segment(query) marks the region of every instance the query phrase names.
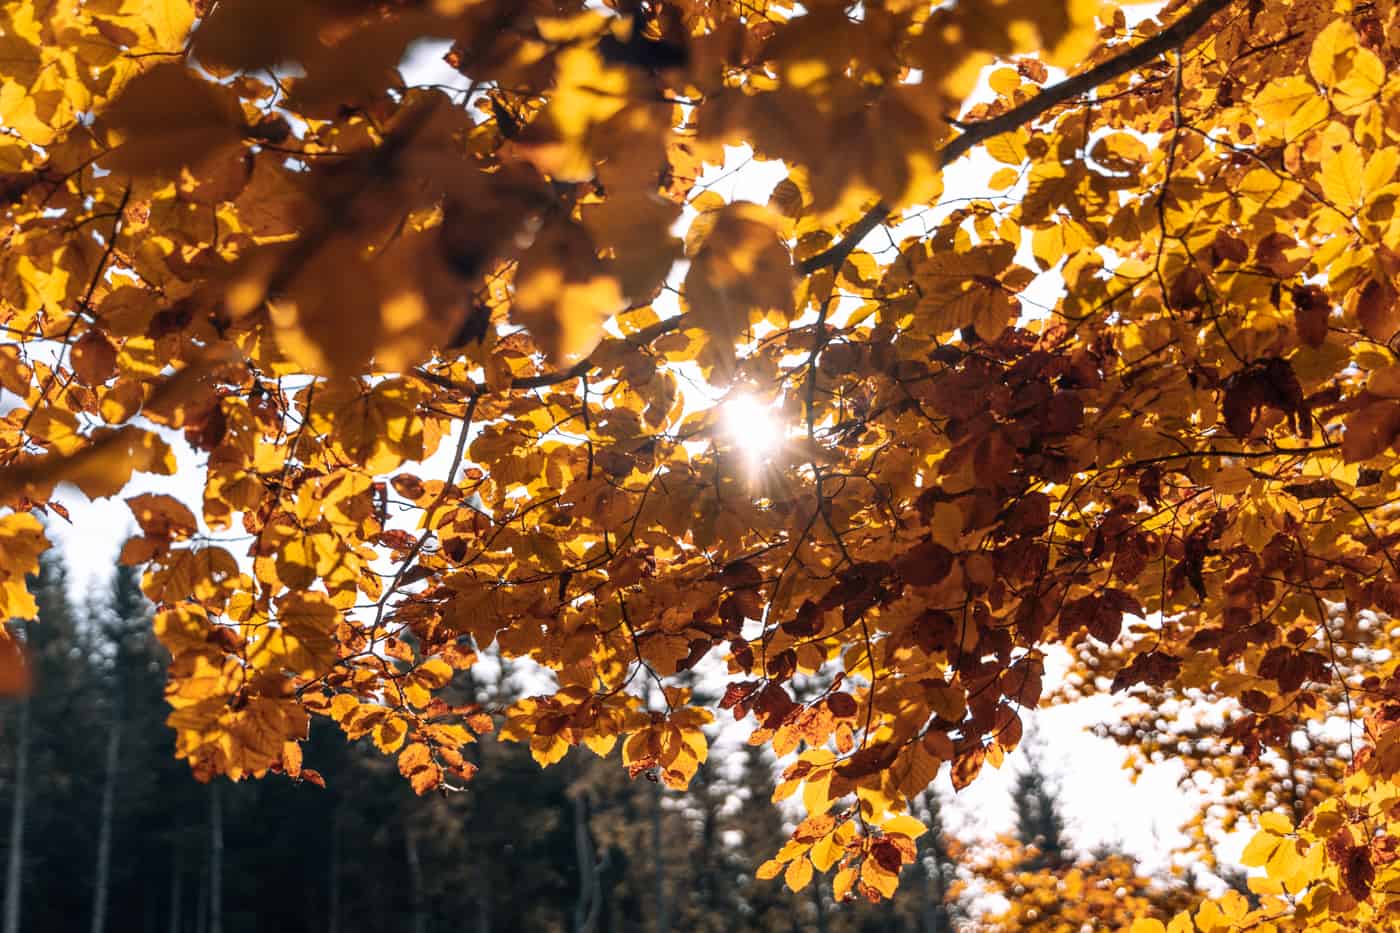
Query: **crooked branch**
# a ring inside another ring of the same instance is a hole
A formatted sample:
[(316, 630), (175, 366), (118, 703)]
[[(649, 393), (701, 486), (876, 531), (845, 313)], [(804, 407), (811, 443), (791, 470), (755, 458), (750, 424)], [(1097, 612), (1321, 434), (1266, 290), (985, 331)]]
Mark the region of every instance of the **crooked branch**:
[(1059, 104), (1088, 92), (1143, 65), (1170, 50), (1182, 45), (1205, 25), (1214, 14), (1229, 5), (1234, 0), (1202, 0), (1168, 28), (1090, 69), (1047, 88), (1032, 98), (994, 118), (970, 124), (965, 131), (942, 148), (936, 156), (940, 164), (945, 166), (977, 145), (1029, 122)]
[[(965, 130), (937, 152), (934, 158), (941, 168), (946, 166), (976, 146), (1004, 133), (1012, 131), (1042, 115), (1057, 105), (1086, 93), (1151, 61), (1165, 52), (1178, 47), (1202, 28), (1214, 14), (1230, 4), (1234, 0), (1202, 0), (1170, 27), (1090, 69), (1047, 88), (1028, 100), (993, 118), (959, 125)], [(804, 275), (842, 264), (858, 243), (876, 227), (894, 208), (882, 200), (871, 208), (832, 246), (800, 263), (798, 269)]]
[[(1084, 94), (1147, 63), (1169, 50), (1179, 47), (1203, 27), (1212, 16), (1234, 0), (1202, 0), (1170, 26), (1148, 39), (1079, 74), (1046, 88), (1030, 99), (993, 118), (963, 125), (964, 131), (935, 153), (935, 159), (942, 168), (979, 144), (1030, 122), (1059, 104)], [(882, 200), (869, 209), (832, 245), (796, 264), (797, 273), (804, 277), (826, 268), (839, 267), (866, 236), (880, 225), (893, 210), (891, 205)], [(513, 379), (510, 389), (523, 390), (547, 387), (580, 378), (596, 367), (590, 355), (564, 370)], [(626, 339), (640, 346), (683, 326), (683, 315), (658, 322)], [(433, 383), (459, 389), (463, 387), (421, 369), (416, 374)], [(486, 390), (482, 385), (472, 388), (478, 394)]]

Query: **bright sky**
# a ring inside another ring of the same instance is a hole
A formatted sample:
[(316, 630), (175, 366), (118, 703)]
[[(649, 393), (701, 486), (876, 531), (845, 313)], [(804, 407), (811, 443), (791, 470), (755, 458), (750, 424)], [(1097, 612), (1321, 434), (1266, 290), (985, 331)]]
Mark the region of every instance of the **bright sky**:
[[(1123, 751), (1087, 731), (1094, 724), (1116, 719), (1116, 700), (1105, 696), (1036, 712), (1034, 726), (1042, 740), (1047, 766), (1059, 788), (1074, 842), (1085, 851), (1101, 843), (1118, 844), (1139, 857), (1146, 871), (1165, 870), (1169, 851), (1184, 840), (1177, 829), (1195, 812), (1191, 799), (1177, 787), (1183, 769), (1177, 764), (1151, 766), (1135, 785), (1122, 768)], [(114, 568), (119, 548), (134, 526), (124, 498), (143, 492), (163, 492), (175, 496), (201, 515), (202, 479), (199, 457), (173, 432), (169, 436), (181, 468), (174, 478), (136, 474), (130, 487), (111, 500), (91, 502), (69, 486), (55, 497), (71, 511), (72, 525), (54, 519), (49, 532), (69, 558), (75, 596), (105, 581)], [(1007, 796), (1012, 777), (1024, 759), (1020, 752), (1009, 757), (1001, 772), (987, 768), (972, 786), (954, 795), (945, 769), (937, 781), (947, 805), (950, 828), (965, 840), (986, 839), (1011, 829), (1013, 812)], [(711, 169), (705, 176), (727, 200), (766, 201), (774, 184), (786, 175), (782, 164), (757, 162), (736, 148), (723, 168)], [(447, 43), (419, 43), (403, 69), (409, 83), (464, 88), (465, 80), (441, 60)], [(946, 173), (945, 199), (986, 194), (987, 163), (965, 158)], [(1028, 297), (1041, 306), (1053, 304), (1060, 286), (1053, 270), (1033, 282)], [(453, 442), (447, 438), (436, 456), (421, 467), (423, 476), (443, 476)], [(748, 725), (725, 728), (716, 748), (720, 755), (747, 735)], [(1064, 670), (1064, 657), (1050, 656), (1047, 689)], [(1227, 840), (1220, 855), (1235, 857), (1248, 833)], [(886, 234), (877, 230), (865, 246), (876, 252), (889, 243)], [(740, 425), (754, 421), (755, 411), (737, 413)], [(228, 548), (238, 556), (245, 549), (235, 542)], [(722, 712), (720, 723), (733, 722)]]

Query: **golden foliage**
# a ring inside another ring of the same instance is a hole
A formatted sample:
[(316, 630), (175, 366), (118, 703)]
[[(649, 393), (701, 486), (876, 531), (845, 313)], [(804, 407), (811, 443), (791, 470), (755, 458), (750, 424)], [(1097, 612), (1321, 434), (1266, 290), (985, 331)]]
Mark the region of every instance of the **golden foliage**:
[[(129, 499), (139, 530), (122, 557), (145, 565), (157, 634), (173, 655), (169, 693), (178, 751), (202, 777), (305, 773), (296, 748), (313, 713), (377, 744), (421, 793), (472, 776), (460, 749), (496, 725), (547, 765), (581, 744), (678, 788), (706, 758), (705, 712), (674, 681), (710, 656), (728, 667), (723, 707), (788, 760), (778, 797), (800, 796), (809, 816), (763, 873), (800, 888), (829, 871), (838, 896), (889, 897), (915, 850), (908, 804), (947, 763), (960, 788), (1019, 744), (1022, 713), (1040, 703), (1044, 652), (1058, 644), (1113, 689), (1234, 704), (1228, 734), (1250, 760), (1284, 751), (1307, 724), (1346, 721), (1356, 749), (1333, 745), (1286, 826), (1268, 824), (1249, 854), (1263, 906), (1212, 900), (1171, 929), (1392, 923), (1400, 659), (1387, 622), (1400, 610), (1400, 471), (1398, 6), (1394, 3), (1171, 1), (1141, 22), (1095, 0), (809, 3), (656, 0), (600, 4), (467, 0), (429, 4), (150, 0), (10, 2), (0, 5), (0, 273), (0, 607), (8, 619), (35, 614), (23, 583), (46, 544), (36, 514), (61, 511), (68, 483), (91, 498), (120, 494), (135, 472), (172, 474), (175, 442), (200, 453), (205, 492), (197, 510), (161, 493)], [(486, 650), (547, 668), (558, 688), (497, 711), (451, 705), (442, 694)], [(734, 144), (785, 171), (765, 206), (723, 196), (711, 180)], [(446, 37), (465, 91), (407, 85), (399, 66), (415, 39)], [(753, 398), (781, 423), (728, 426), (701, 383)], [(1184, 749), (1129, 720), (1129, 746)], [(799, 703), (791, 680), (819, 672), (831, 689)], [(1265, 785), (1234, 783), (1237, 819)]]

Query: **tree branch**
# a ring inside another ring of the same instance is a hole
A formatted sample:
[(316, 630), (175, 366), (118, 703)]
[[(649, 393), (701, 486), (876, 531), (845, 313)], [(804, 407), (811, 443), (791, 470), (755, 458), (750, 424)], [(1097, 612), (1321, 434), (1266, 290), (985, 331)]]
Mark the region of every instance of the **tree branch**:
[[(1047, 88), (1029, 100), (993, 118), (973, 123), (954, 123), (965, 130), (935, 154), (935, 161), (943, 168), (979, 144), (1024, 125), (1062, 102), (1083, 94), (1150, 61), (1168, 50), (1181, 45), (1204, 26), (1211, 16), (1228, 5), (1233, 0), (1203, 0), (1171, 26), (1149, 39), (1090, 69)], [(820, 269), (842, 265), (856, 245), (892, 211), (892, 206), (883, 201), (870, 208), (834, 245), (799, 263), (798, 270), (804, 277)]]
[(1149, 39), (1090, 69), (1043, 90), (1040, 94), (993, 118), (975, 123), (939, 151), (937, 161), (944, 167), (977, 145), (1029, 122), (1058, 104), (1092, 90), (1098, 86), (1137, 68), (1167, 51), (1181, 45), (1204, 26), (1214, 14), (1230, 4), (1233, 0), (1201, 0), (1194, 7), (1169, 27)]
[[(518, 377), (512, 380), (510, 388), (522, 390), (546, 387), (581, 377), (591, 371), (595, 366), (591, 356), (580, 360), (568, 369), (526, 377)], [(663, 335), (680, 329), (684, 325), (685, 314), (659, 321), (623, 339), (635, 346), (643, 346)]]
[(826, 249), (798, 263), (797, 268), (799, 274), (805, 277), (825, 268), (838, 267), (842, 264), (860, 241), (877, 227), (892, 210), (891, 206), (882, 200), (872, 207), (851, 226), (842, 237)]
[[(1169, 27), (1147, 40), (1081, 73), (1047, 88), (1029, 100), (993, 118), (969, 124), (958, 124), (966, 129), (934, 155), (940, 168), (947, 165), (979, 144), (1028, 123), (1062, 102), (1083, 94), (1148, 62), (1170, 49), (1180, 46), (1203, 27), (1214, 14), (1230, 4), (1234, 0), (1202, 0)], [(868, 210), (832, 245), (796, 264), (796, 272), (804, 277), (826, 268), (839, 268), (862, 240), (885, 220), (894, 208), (882, 199)], [(513, 379), (510, 389), (525, 390), (547, 387), (579, 378), (594, 368), (592, 357), (585, 357), (566, 370)], [(682, 327), (683, 315), (660, 321), (626, 339), (639, 346)], [(430, 382), (450, 388), (464, 387), (421, 369), (416, 374)], [(479, 394), (486, 389), (478, 385), (473, 388)]]

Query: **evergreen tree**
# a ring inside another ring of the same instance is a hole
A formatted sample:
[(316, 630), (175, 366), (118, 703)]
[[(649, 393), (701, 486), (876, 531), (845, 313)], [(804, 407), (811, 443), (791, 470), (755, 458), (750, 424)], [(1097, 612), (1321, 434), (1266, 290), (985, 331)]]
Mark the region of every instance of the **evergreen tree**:
[[(173, 733), (164, 723), (170, 711), (163, 697), (168, 657), (152, 633), (151, 608), (140, 589), (140, 570), (119, 565), (102, 595), (89, 606), (98, 648), (92, 673), (100, 683), (102, 714), (119, 736), (112, 799), (111, 830), (112, 850), (107, 887), (106, 929), (178, 930), (193, 929), (198, 883), (190, 880), (207, 861), (207, 790), (193, 780), (187, 765), (173, 758)], [(108, 779), (104, 767), (101, 779), (106, 786)]]
[[(746, 745), (735, 756), (713, 755), (683, 794), (625, 776), (616, 751), (605, 760), (579, 749), (557, 767), (541, 770), (525, 746), (487, 740), (466, 750), (481, 770), (463, 793), (415, 797), (394, 763), (366, 741), (351, 745), (328, 719), (314, 718), (304, 763), (325, 775), (326, 788), (282, 778), (203, 786), (173, 754), (164, 689), (168, 657), (152, 633), (151, 608), (140, 592), (140, 571), (122, 567), (81, 612), (70, 603), (61, 562), (47, 558), (36, 582), (42, 618), (25, 634), (36, 671), (26, 807), (16, 810), (20, 702), (0, 711), (0, 803), (25, 832), (13, 866), (21, 880), (14, 932), (76, 929), (193, 933), (312, 930), (330, 933), (487, 933), (522, 930), (550, 933), (651, 933), (659, 928), (710, 933), (948, 933), (957, 914), (956, 846), (947, 842), (933, 797), (915, 807), (931, 831), (919, 840), (921, 858), (907, 869), (924, 891), (894, 904), (833, 903), (828, 875), (794, 895), (779, 882), (754, 879), (756, 865), (788, 840), (783, 811), (771, 805), (775, 764), (764, 750)], [(450, 702), (501, 709), (520, 694), (507, 667), (493, 677), (476, 670), (457, 675)], [(77, 742), (73, 721), (101, 723), (105, 742)]]
[[(783, 824), (782, 811), (771, 803), (774, 786), (773, 764), (766, 750), (760, 747), (745, 745), (742, 750), (741, 768), (737, 791), (739, 802), (732, 821), (734, 848), (739, 869), (738, 892), (741, 902), (740, 922), (734, 928), (757, 933), (790, 933), (800, 918), (805, 918), (807, 925), (795, 927), (820, 931), (827, 921), (826, 901), (819, 908), (810, 900), (814, 896), (806, 890), (794, 896), (778, 881), (759, 881), (754, 876), (757, 866), (787, 841), (789, 833)], [(815, 878), (812, 884), (820, 887), (830, 886)], [(815, 896), (826, 897), (825, 893), (819, 890)]]
[(1026, 763), (1016, 774), (1012, 794), (1016, 817), (1015, 834), (1022, 845), (1034, 851), (1024, 866), (1025, 870), (1054, 869), (1064, 867), (1074, 860), (1066, 834), (1066, 830), (1056, 791), (1046, 770), (1042, 745), (1032, 736), (1023, 744), (1026, 756)]
[(956, 924), (967, 916), (959, 900), (960, 882), (957, 875), (958, 845), (949, 836), (943, 823), (941, 802), (936, 791), (931, 786), (913, 802), (915, 814), (929, 830), (916, 841), (920, 856), (907, 870), (914, 876), (917, 893), (917, 928), (920, 933), (953, 933)]
[[(100, 684), (94, 668), (91, 631), (85, 629), (70, 598), (66, 568), (55, 550), (44, 555), (39, 575), (31, 583), (39, 609), (37, 621), (24, 625), (25, 647), (33, 675), (32, 694), (5, 708), (3, 731), (5, 776), (0, 809), (11, 817), (12, 832), (6, 842), (5, 863), (18, 886), (6, 885), (6, 920), (15, 924), (12, 930), (68, 930), (90, 915), (94, 866), (91, 842), (100, 820), (99, 805), (104, 747), (93, 748), (84, 724), (104, 721), (100, 706)], [(20, 770), (25, 772), (24, 788), (18, 787)], [(26, 742), (17, 741), (23, 731)]]
[(740, 906), (735, 896), (734, 881), (745, 869), (737, 852), (731, 846), (730, 816), (726, 809), (733, 795), (733, 789), (724, 777), (716, 760), (712, 758), (699, 767), (687, 793), (677, 802), (686, 820), (686, 837), (678, 841), (688, 857), (676, 860), (678, 873), (675, 912), (677, 928), (698, 933), (718, 933), (735, 929), (735, 918), (740, 914)]

